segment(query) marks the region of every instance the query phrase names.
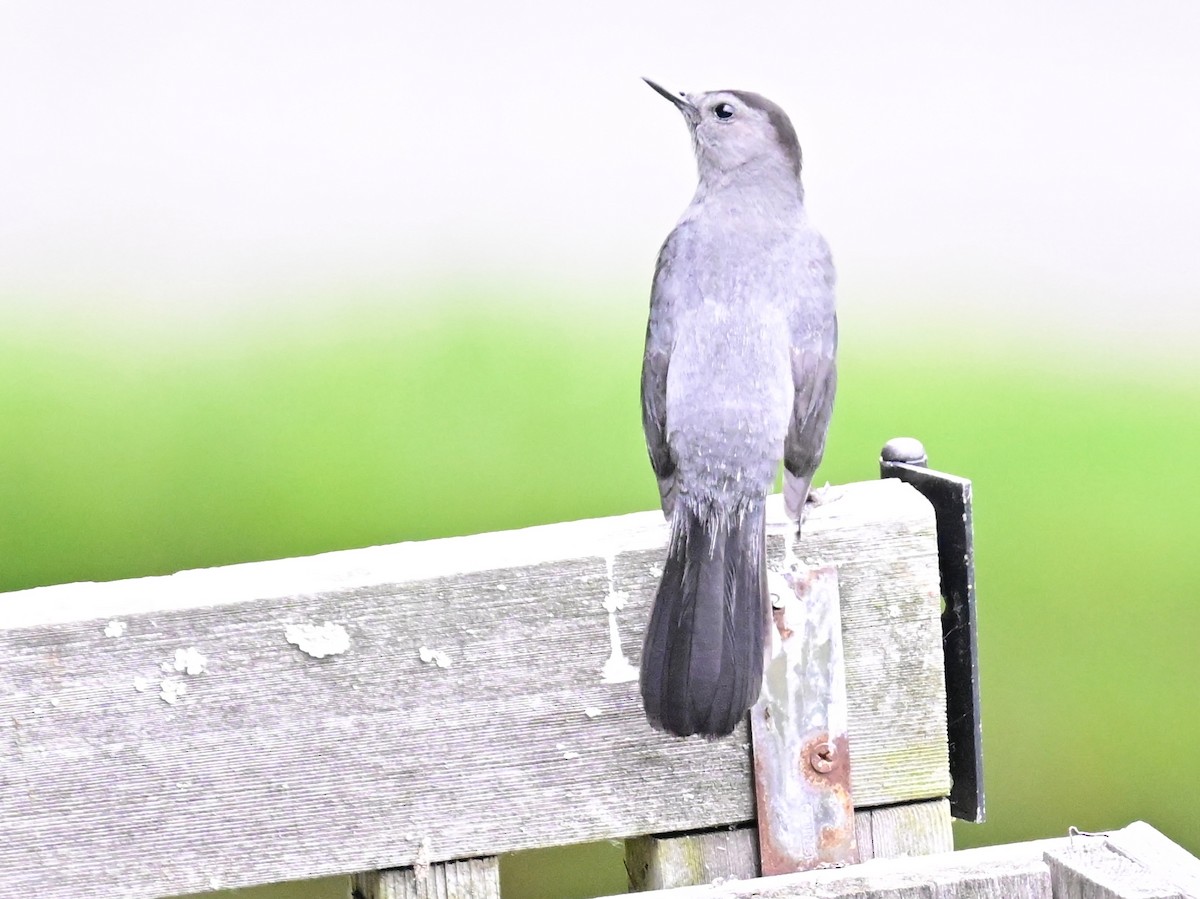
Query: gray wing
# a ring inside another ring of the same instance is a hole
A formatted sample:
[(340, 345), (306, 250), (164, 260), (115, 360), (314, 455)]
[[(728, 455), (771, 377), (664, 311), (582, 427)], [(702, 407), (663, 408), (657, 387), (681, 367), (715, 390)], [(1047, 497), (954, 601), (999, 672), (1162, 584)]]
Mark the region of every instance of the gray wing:
[(675, 262), (678, 228), (665, 241), (658, 256), (652, 287), (641, 382), (642, 417), (646, 443), (652, 467), (657, 478), (664, 515), (671, 517), (674, 505), (676, 463), (667, 440), (666, 401), (667, 379), (671, 351), (674, 341), (674, 315), (678, 306), (677, 293), (682, 286), (676, 276)]
[(785, 504), (789, 516), (798, 521), (812, 478), (822, 458), (836, 390), (837, 375), (836, 368), (837, 326), (833, 295), (835, 274), (827, 246), (821, 241), (819, 251), (811, 265), (814, 276), (813, 292), (805, 298), (792, 318), (791, 352), (793, 381), (795, 390), (792, 414), (784, 448), (785, 484)]

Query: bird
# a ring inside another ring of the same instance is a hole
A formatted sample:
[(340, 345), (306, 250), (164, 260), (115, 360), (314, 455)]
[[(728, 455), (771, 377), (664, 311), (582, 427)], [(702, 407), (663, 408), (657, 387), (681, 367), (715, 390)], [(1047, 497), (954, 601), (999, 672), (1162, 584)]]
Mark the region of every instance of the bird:
[(647, 448), (670, 531), (668, 550), (643, 643), (639, 682), (646, 717), (653, 728), (681, 737), (719, 738), (731, 734), (760, 695), (770, 618), (765, 551), (765, 501), (783, 464), (785, 509), (799, 525), (815, 471), (822, 460), (836, 389), (837, 330), (834, 265), (826, 239), (808, 222), (801, 179), (802, 155), (795, 128), (781, 107), (759, 94), (738, 89), (679, 94), (643, 79), (681, 112), (690, 133), (699, 175), (695, 194), (660, 249), (653, 277), (641, 379), (642, 418)]

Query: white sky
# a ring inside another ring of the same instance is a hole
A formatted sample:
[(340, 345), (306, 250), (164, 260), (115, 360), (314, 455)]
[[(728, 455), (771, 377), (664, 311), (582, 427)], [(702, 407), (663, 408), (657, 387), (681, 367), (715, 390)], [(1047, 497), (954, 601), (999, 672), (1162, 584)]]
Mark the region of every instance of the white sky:
[(1091, 329), (1155, 341), (1200, 333), (1200, 9), (1196, 2), (817, 3), (811, 2), (476, 2), (144, 2), (4, 2), (0, 14), (0, 304), (109, 305), (150, 315), (205, 312), (324, 295), (363, 285), (390, 290), (473, 275), (504, 283), (630, 287), (640, 307), (656, 249), (690, 196), (695, 174), (684, 127), (672, 109), (639, 81), (644, 73), (675, 89), (744, 88), (763, 92), (789, 109), (804, 145), (809, 209), (832, 243), (841, 274), (841, 299), (864, 317), (892, 314), (902, 304), (998, 323)]

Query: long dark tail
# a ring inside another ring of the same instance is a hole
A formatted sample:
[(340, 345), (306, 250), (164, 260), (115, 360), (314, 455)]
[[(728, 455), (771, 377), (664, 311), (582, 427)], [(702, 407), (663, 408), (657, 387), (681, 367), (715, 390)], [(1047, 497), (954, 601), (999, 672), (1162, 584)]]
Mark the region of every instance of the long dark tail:
[(763, 672), (765, 635), (768, 622), (768, 600), (766, 588), (764, 503), (758, 502), (739, 516), (706, 516), (678, 502), (673, 515), (670, 547), (643, 646), (640, 683), (647, 718), (653, 726), (681, 737), (696, 734), (714, 737), (729, 735), (759, 696)]

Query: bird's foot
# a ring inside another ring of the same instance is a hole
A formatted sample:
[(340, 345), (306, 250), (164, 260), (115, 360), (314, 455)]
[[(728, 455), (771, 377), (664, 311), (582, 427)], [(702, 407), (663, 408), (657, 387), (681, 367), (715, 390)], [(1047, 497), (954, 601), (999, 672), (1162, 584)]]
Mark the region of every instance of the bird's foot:
[(824, 486), (817, 488), (810, 488), (799, 511), (797, 526), (797, 536), (798, 538), (811, 509), (824, 504), (834, 498), (831, 489), (831, 484), (827, 481)]

